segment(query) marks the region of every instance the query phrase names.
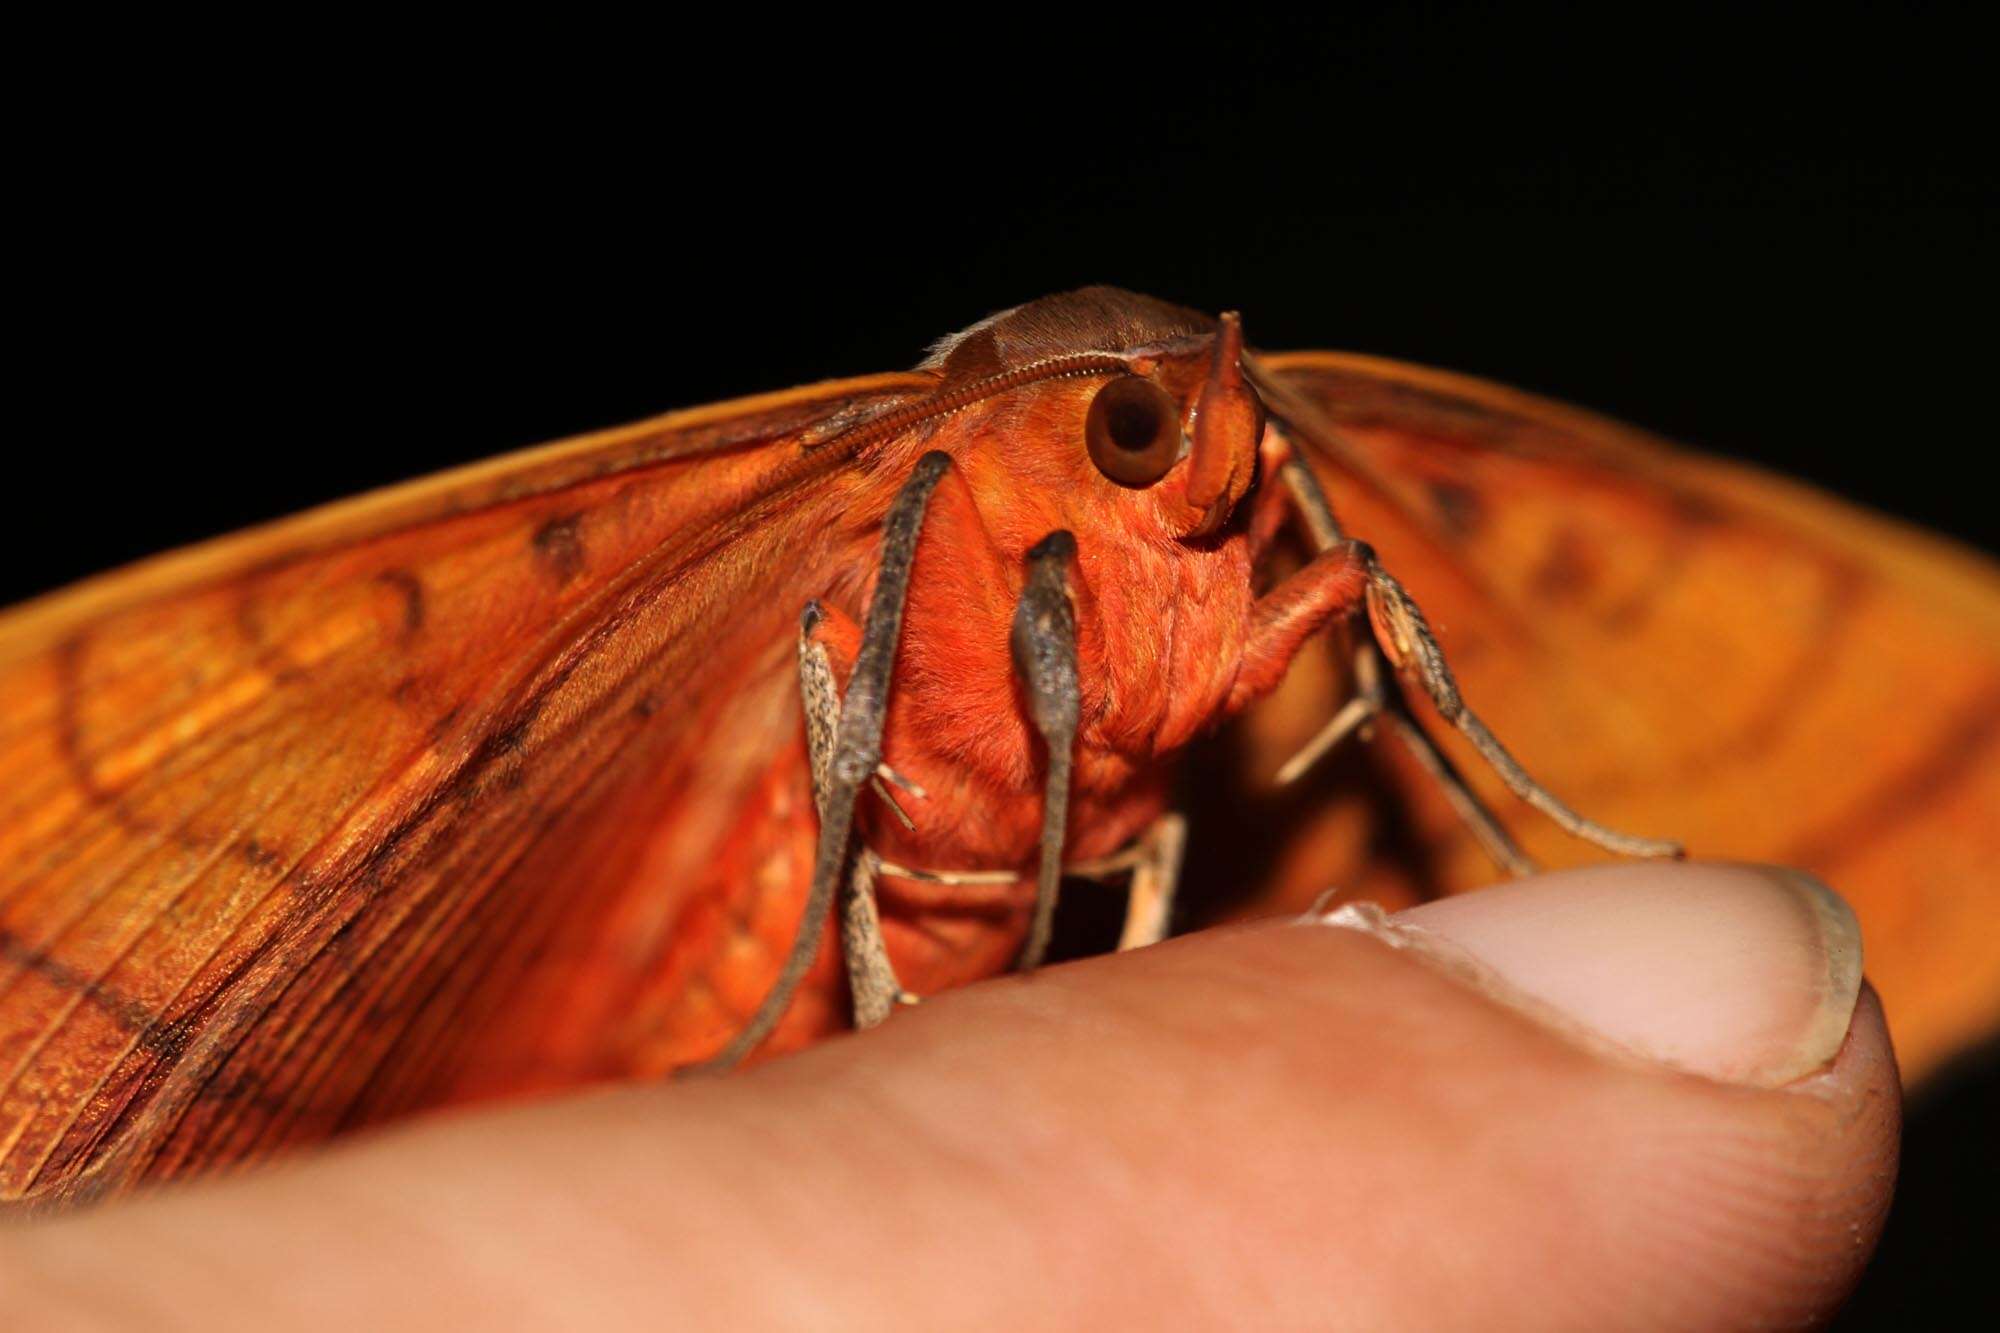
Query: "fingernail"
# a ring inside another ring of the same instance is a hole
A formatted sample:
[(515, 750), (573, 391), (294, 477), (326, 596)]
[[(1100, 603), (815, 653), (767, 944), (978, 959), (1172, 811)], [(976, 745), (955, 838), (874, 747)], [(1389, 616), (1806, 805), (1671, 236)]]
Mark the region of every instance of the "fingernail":
[(1816, 879), (1793, 869), (1734, 863), (1688, 863), (1672, 865), (1612, 865), (1545, 874), (1433, 902), (1394, 915), (1348, 906), (1316, 918), (1326, 924), (1362, 929), (1437, 961), (1495, 997), (1562, 1027), (1572, 1025), (1639, 1056), (1716, 1079), (1759, 1087), (1782, 1085), (1826, 1065), (1840, 1049), (1855, 1009), (1862, 977), (1860, 929), (1847, 905)]

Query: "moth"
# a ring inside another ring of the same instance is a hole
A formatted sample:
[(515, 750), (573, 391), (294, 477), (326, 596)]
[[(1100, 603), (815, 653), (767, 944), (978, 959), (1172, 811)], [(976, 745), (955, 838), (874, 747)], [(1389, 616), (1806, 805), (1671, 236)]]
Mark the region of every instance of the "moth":
[(1765, 475), (1677, 452), (1603, 419), (1466, 378), (1347, 354), (1252, 354), (1240, 324), (1105, 287), (1027, 303), (943, 340), (915, 371), (848, 379), (691, 410), (473, 466), (148, 562), (17, 609), (0, 621), (0, 1197), (63, 1203), (219, 1168), (428, 1108), (742, 1061), (885, 1020), (914, 999), (1043, 959), (1060, 884), (1126, 894), (1123, 946), (1164, 935), (1184, 876), (1241, 889), (1246, 911), (1299, 907), (1331, 883), (1392, 903), (1579, 855), (1693, 852), (1803, 863), (1856, 900), (1904, 1054), (1926, 1068), (2000, 1010), (2000, 933), (1989, 929), (2000, 777), (2000, 577), (1979, 558)]

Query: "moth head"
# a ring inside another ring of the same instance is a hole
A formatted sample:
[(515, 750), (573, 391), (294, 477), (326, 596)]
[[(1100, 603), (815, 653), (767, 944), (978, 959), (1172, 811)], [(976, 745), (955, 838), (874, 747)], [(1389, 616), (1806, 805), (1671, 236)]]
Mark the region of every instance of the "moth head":
[(885, 435), (982, 406), (951, 429), (965, 440), (993, 439), (1005, 450), (1010, 470), (1033, 472), (1024, 451), (1029, 441), (1054, 447), (1043, 480), (1064, 489), (1063, 505), (1108, 505), (1127, 522), (1146, 512), (1145, 531), (1205, 546), (1227, 524), (1255, 483), (1267, 412), (1246, 370), (1242, 321), (1233, 311), (1216, 318), (1115, 288), (1093, 287), (1057, 294), (999, 313), (939, 342), (919, 369), (937, 372), (940, 386), (928, 400), (836, 437), (851, 449), (867, 442), (872, 431)]
[(1152, 488), (1167, 479), (1185, 458), (1182, 527), (1184, 537), (1203, 537), (1219, 528), (1250, 488), (1266, 418), (1265, 406), (1243, 372), (1243, 339), (1240, 315), (1228, 311), (1202, 354), (1174, 359), (1140, 358), (1130, 371), (1103, 383), (1092, 399), (1084, 423), (1085, 445), (1092, 461), (1107, 480), (1134, 489)]

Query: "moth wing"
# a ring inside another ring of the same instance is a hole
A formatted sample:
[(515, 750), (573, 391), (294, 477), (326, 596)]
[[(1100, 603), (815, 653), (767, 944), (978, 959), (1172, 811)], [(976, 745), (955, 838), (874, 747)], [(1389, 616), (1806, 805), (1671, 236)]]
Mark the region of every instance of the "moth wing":
[[(537, 976), (599, 974), (607, 995), (670, 933), (689, 868), (654, 841), (669, 822), (692, 855), (714, 841), (761, 765), (798, 733), (787, 655), (808, 578), (834, 565), (867, 522), (861, 479), (800, 449), (801, 439), (928, 390), (930, 377), (892, 374), (687, 411), (459, 470), (146, 563), (0, 617), (0, 1198), (85, 1193), (251, 1153), (439, 1096), (437, 1080), (501, 1003), (536, 1002)], [(521, 1068), (487, 1071), (501, 1085), (574, 1077), (561, 1037), (582, 1020), (549, 992)], [(567, 925), (620, 913), (630, 960)], [(641, 877), (653, 892), (642, 915), (625, 892)]]
[[(1263, 358), (1346, 528), (1371, 544), (1427, 611), (1470, 703), (1525, 764), (1571, 806), (1620, 829), (1684, 840), (1692, 855), (1797, 864), (1820, 876), (1854, 904), (1863, 925), (1869, 977), (1882, 993), (1906, 1074), (1914, 1079), (2000, 1022), (2000, 820), (2000, 570), (1979, 555), (1776, 476), (1678, 449), (1602, 417), (1471, 378), (1355, 355), (1307, 352)], [(1302, 907), (1330, 883), (1393, 899), (1491, 881), (1494, 871), (1428, 786), (1390, 745), (1375, 745), (1358, 762), (1394, 783), (1408, 815), (1331, 776), (1326, 808), (1276, 871), (1270, 904)], [(1571, 864), (1589, 855), (1512, 799), (1432, 714), (1460, 766), (1544, 864)], [(1262, 767), (1325, 717), (1328, 666), (1299, 677), (1259, 724)]]

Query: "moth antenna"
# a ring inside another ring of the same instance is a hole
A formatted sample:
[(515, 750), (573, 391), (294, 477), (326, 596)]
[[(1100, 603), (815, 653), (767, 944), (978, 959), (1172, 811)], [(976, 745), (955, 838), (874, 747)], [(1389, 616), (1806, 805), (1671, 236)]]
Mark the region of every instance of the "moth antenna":
[(1028, 384), (1051, 379), (1118, 372), (1128, 368), (1125, 359), (1111, 354), (1083, 353), (1048, 358), (954, 386), (946, 384), (927, 397), (894, 406), (868, 420), (840, 428), (820, 440), (807, 436), (800, 447), (808, 454), (832, 453), (847, 456), (866, 446), (890, 439), (926, 422), (948, 416), (985, 399)]

